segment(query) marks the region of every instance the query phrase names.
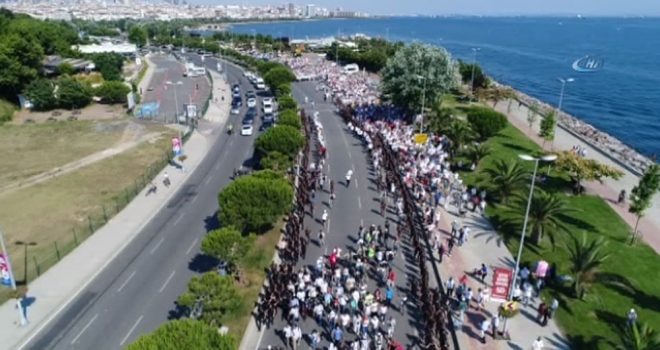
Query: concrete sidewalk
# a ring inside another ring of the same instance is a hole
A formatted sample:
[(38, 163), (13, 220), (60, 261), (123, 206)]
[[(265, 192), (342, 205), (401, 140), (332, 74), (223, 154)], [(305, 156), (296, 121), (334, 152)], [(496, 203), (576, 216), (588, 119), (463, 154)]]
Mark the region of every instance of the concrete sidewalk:
[[(568, 150), (577, 145), (587, 150), (587, 158), (593, 159), (603, 164), (617, 168), (624, 172), (624, 176), (619, 180), (605, 179), (602, 184), (597, 182), (587, 182), (583, 184), (587, 189), (587, 193), (601, 196), (610, 207), (621, 216), (623, 220), (631, 226), (631, 233), (637, 220), (634, 215), (628, 212), (628, 207), (617, 205), (618, 193), (625, 188), (627, 193), (631, 193), (632, 188), (638, 184), (639, 177), (623, 167), (616, 161), (591, 145), (582, 141), (558, 125), (555, 134), (554, 150)], [(503, 101), (496, 106), (496, 110), (509, 116), (509, 122), (539, 145), (543, 145), (543, 140), (538, 136), (541, 117), (530, 129), (527, 122), (528, 108), (523, 105), (519, 106), (517, 102), (512, 103), (512, 108), (507, 114), (508, 101)], [(656, 251), (660, 254), (660, 236), (654, 234), (660, 227), (660, 196), (656, 195), (652, 201), (652, 206), (647, 211), (645, 217), (640, 220), (638, 231), (643, 234), (643, 240)], [(551, 148), (547, 144), (546, 149)]]
[(228, 82), (223, 75), (216, 72), (215, 70), (209, 69), (210, 74), (212, 78), (212, 92), (213, 98), (210, 103), (206, 115), (204, 115), (204, 119), (216, 123), (225, 123), (229, 118), (231, 107), (231, 89)]
[[(479, 288), (483, 288), (484, 284), (471, 276), (475, 268), (480, 267), (482, 263), (489, 267), (489, 276), (484, 282), (492, 292), (492, 267), (501, 267), (513, 270), (515, 265), (515, 259), (500, 240), (499, 236), (486, 217), (478, 213), (469, 212), (465, 218), (458, 217), (458, 209), (450, 204), (447, 211), (443, 210), (441, 220), (441, 232), (442, 242), (446, 243), (451, 236), (451, 224), (454, 220), (462, 225), (466, 225), (470, 228), (469, 241), (461, 247), (455, 246), (451, 256), (445, 256), (440, 264), (437, 250), (433, 252), (434, 257), (428, 264), (436, 264), (445, 282), (452, 276), (457, 283), (462, 276), (466, 275), (468, 279), (467, 286), (471, 288), (476, 295)], [(511, 337), (510, 341), (493, 341), (489, 331), (487, 335), (487, 343), (483, 345), (479, 339), (479, 326), (486, 317), (490, 320), (497, 312), (501, 302), (493, 301), (488, 302), (484, 311), (480, 312), (473, 308), (469, 308), (464, 317), (462, 329), (456, 330), (462, 350), (487, 349), (529, 349), (536, 337), (543, 336), (546, 350), (554, 349), (569, 350), (570, 346), (566, 339), (561, 333), (553, 319), (543, 328), (536, 320), (537, 308), (541, 300), (535, 297), (527, 308), (521, 304), (521, 313), (508, 321), (507, 330)], [(499, 327), (502, 332), (503, 321)], [(550, 304), (551, 300), (546, 300), (546, 304)]]
[[(210, 146), (206, 137), (195, 131), (185, 146), (186, 159), (186, 173), (171, 165), (162, 170), (154, 182), (160, 186), (157, 194), (147, 194), (147, 190), (142, 190), (131, 203), (72, 252), (40, 277), (30, 283), (26, 299), (30, 300), (27, 312), (30, 325), (19, 327), (19, 315), (15, 307), (15, 301), (8, 301), (0, 307), (0, 349), (20, 349), (73, 301), (116, 256), (136, 237), (149, 222), (170, 200), (205, 156)], [(160, 184), (167, 171), (172, 185), (166, 190)]]

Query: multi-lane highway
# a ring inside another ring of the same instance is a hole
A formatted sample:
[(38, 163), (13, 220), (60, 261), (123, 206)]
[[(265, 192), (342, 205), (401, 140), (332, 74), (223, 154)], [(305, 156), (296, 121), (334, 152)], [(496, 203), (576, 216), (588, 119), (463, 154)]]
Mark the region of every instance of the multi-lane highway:
[[(213, 135), (209, 141), (212, 145), (207, 155), (160, 213), (152, 220), (134, 240), (77, 298), (24, 347), (32, 349), (118, 349), (132, 342), (141, 334), (150, 332), (168, 320), (169, 312), (174, 309), (174, 301), (186, 290), (186, 286), (192, 275), (206, 266), (195, 258), (199, 251), (200, 242), (209, 228), (213, 228), (218, 208), (217, 193), (231, 181), (232, 170), (242, 164), (252, 156), (252, 143), (257, 134), (246, 138), (236, 134), (228, 136), (222, 125), (216, 125)], [(238, 69), (229, 66), (227, 72), (230, 83), (240, 83), (244, 92), (252, 88)], [(236, 124), (240, 123), (240, 116), (231, 116), (229, 122)], [(215, 62), (207, 62), (209, 67), (215, 69)], [(168, 190), (160, 186), (160, 191)]]
[[(317, 232), (321, 229), (320, 216), (325, 208), (329, 213), (326, 231), (325, 246), (320, 247), (314, 239), (310, 242), (305, 259), (300, 261), (298, 266), (315, 266), (317, 258), (322, 255), (329, 255), (331, 250), (337, 246), (345, 252), (354, 251), (360, 225), (368, 226), (372, 224), (384, 226), (386, 219), (380, 215), (379, 197), (374, 180), (375, 174), (371, 171), (363, 145), (347, 131), (346, 127), (335, 112), (335, 106), (323, 102), (322, 92), (317, 91), (315, 82), (300, 82), (293, 85), (294, 96), (310, 115), (318, 110), (327, 146), (327, 159), (324, 171), (335, 184), (336, 200), (331, 209), (327, 206), (328, 194), (319, 192), (318, 203), (323, 203), (315, 209), (317, 218), (308, 217), (305, 226), (312, 229), (312, 238), (317, 238)], [(398, 255), (392, 265), (396, 275), (396, 293), (394, 299), (394, 307), (388, 311), (388, 315), (394, 317), (397, 321), (393, 338), (407, 348), (413, 348), (418, 335), (419, 323), (419, 313), (411, 306), (406, 309), (406, 313), (402, 314), (398, 307), (401, 296), (407, 293), (407, 276), (417, 274), (417, 268), (411, 256), (412, 249), (405, 241), (401, 243)], [(274, 326), (260, 334), (259, 349), (265, 349), (269, 346), (284, 346), (280, 332), (286, 324), (278, 316)], [(328, 346), (329, 329), (323, 329), (323, 325), (318, 325), (311, 317), (301, 325), (304, 334), (308, 334), (315, 329), (323, 333), (325, 338), (321, 345)], [(353, 176), (349, 187), (345, 187), (345, 175), (349, 169), (353, 169)], [(391, 224), (391, 233), (395, 234), (394, 216), (389, 212), (386, 216)], [(372, 277), (368, 283), (369, 291), (373, 292), (378, 286)], [(347, 340), (354, 338), (351, 334), (343, 338)], [(306, 96), (310, 102), (304, 105)]]

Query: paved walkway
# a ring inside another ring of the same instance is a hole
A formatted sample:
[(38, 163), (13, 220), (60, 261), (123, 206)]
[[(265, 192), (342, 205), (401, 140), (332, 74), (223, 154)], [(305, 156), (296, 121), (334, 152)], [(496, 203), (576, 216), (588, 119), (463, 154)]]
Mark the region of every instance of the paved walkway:
[[(631, 233), (637, 220), (634, 215), (628, 212), (628, 207), (616, 204), (619, 192), (624, 189), (631, 194), (631, 189), (639, 183), (639, 177), (623, 167), (619, 163), (587, 143), (583, 142), (561, 127), (557, 127), (554, 145), (554, 150), (568, 150), (577, 145), (587, 150), (587, 158), (594, 159), (600, 163), (618, 168), (624, 172), (624, 176), (620, 180), (604, 179), (603, 184), (596, 182), (583, 183), (589, 193), (601, 196), (610, 207), (622, 217), (624, 221), (631, 226)], [(519, 106), (518, 102), (514, 101), (511, 105), (511, 110), (507, 113), (509, 101), (501, 101), (495, 109), (509, 116), (509, 121), (539, 145), (543, 145), (543, 140), (538, 136), (541, 117), (536, 121), (531, 130), (527, 122), (528, 108), (523, 105)], [(655, 234), (660, 226), (660, 196), (656, 195), (652, 201), (652, 207), (647, 210), (645, 217), (640, 220), (638, 231), (642, 233), (644, 241), (660, 254), (660, 236)], [(546, 145), (547, 150), (551, 147)]]
[(213, 98), (209, 105), (209, 111), (213, 109), (218, 109), (214, 113), (208, 112), (203, 118), (209, 121), (216, 123), (225, 123), (230, 113), (231, 105), (231, 89), (224, 75), (221, 74), (212, 69), (209, 69), (213, 81), (212, 84), (212, 90)]

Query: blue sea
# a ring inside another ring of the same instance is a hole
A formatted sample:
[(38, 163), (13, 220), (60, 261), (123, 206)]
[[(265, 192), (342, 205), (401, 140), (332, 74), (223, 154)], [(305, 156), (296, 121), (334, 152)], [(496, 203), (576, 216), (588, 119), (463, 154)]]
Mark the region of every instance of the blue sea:
[[(251, 34), (254, 29), (258, 33), (292, 37), (298, 39), (334, 36), (339, 31), (344, 34), (363, 33), (372, 37), (380, 37), (409, 42), (415, 40), (445, 47), (456, 57), (468, 61), (473, 59), (472, 48), (479, 47), (477, 61), (493, 79), (557, 107), (561, 85), (557, 78), (575, 78), (574, 82), (566, 84), (562, 110), (610, 134), (647, 156), (660, 154), (660, 75), (657, 68), (660, 63), (660, 19), (619, 18), (391, 18), (367, 20), (333, 20), (236, 25), (232, 31)], [(587, 55), (596, 55), (605, 61), (604, 69), (594, 73), (577, 73), (572, 68), (572, 62)]]

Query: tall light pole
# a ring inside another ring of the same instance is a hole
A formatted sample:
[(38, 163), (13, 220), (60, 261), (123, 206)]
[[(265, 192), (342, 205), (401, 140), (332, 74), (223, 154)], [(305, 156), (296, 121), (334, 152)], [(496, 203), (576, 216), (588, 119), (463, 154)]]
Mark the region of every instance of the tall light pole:
[[(180, 81), (175, 82), (169, 81), (168, 80), (165, 84), (173, 86), (175, 98), (175, 107), (176, 111), (175, 116), (177, 124), (180, 124), (179, 117), (179, 111), (177, 91), (177, 86), (184, 84)], [(183, 146), (182, 133), (180, 127), (179, 128), (179, 139), (181, 142), (181, 151), (183, 155)]]
[[(417, 75), (417, 78), (423, 80), (423, 85), (422, 104), (420, 114), (421, 119), (420, 122), (420, 126), (419, 133), (423, 133), (424, 120), (425, 100), (426, 86), (427, 76)], [(427, 73), (429, 72), (424, 72)]]
[[(562, 105), (563, 101), (563, 97), (566, 83), (570, 83), (575, 81), (575, 79), (571, 78), (564, 79), (560, 78), (558, 78), (558, 80), (561, 84), (560, 94), (558, 107), (557, 112), (557, 117), (558, 119), (561, 112)], [(554, 142), (555, 138), (553, 133), (553, 137), (551, 145), (551, 149), (554, 149)]]
[(474, 94), (474, 76), (477, 58), (477, 53), (482, 49), (478, 47), (474, 47), (476, 48), (472, 48), (473, 54), (473, 61), (472, 66), (471, 79), (470, 90), (473, 96)]
[[(533, 195), (534, 188), (538, 167), (540, 161), (551, 162), (557, 159), (557, 156), (553, 154), (542, 156), (538, 158), (523, 154), (518, 157), (525, 161), (531, 161), (535, 162), (534, 168), (528, 199), (521, 235), (519, 248), (518, 251), (512, 279), (511, 283), (509, 287), (509, 291), (507, 299), (511, 300), (513, 292), (516, 287), (519, 271), (521, 258), (524, 244), (529, 216)], [(506, 332), (508, 319), (505, 319), (503, 327), (503, 332)]]

